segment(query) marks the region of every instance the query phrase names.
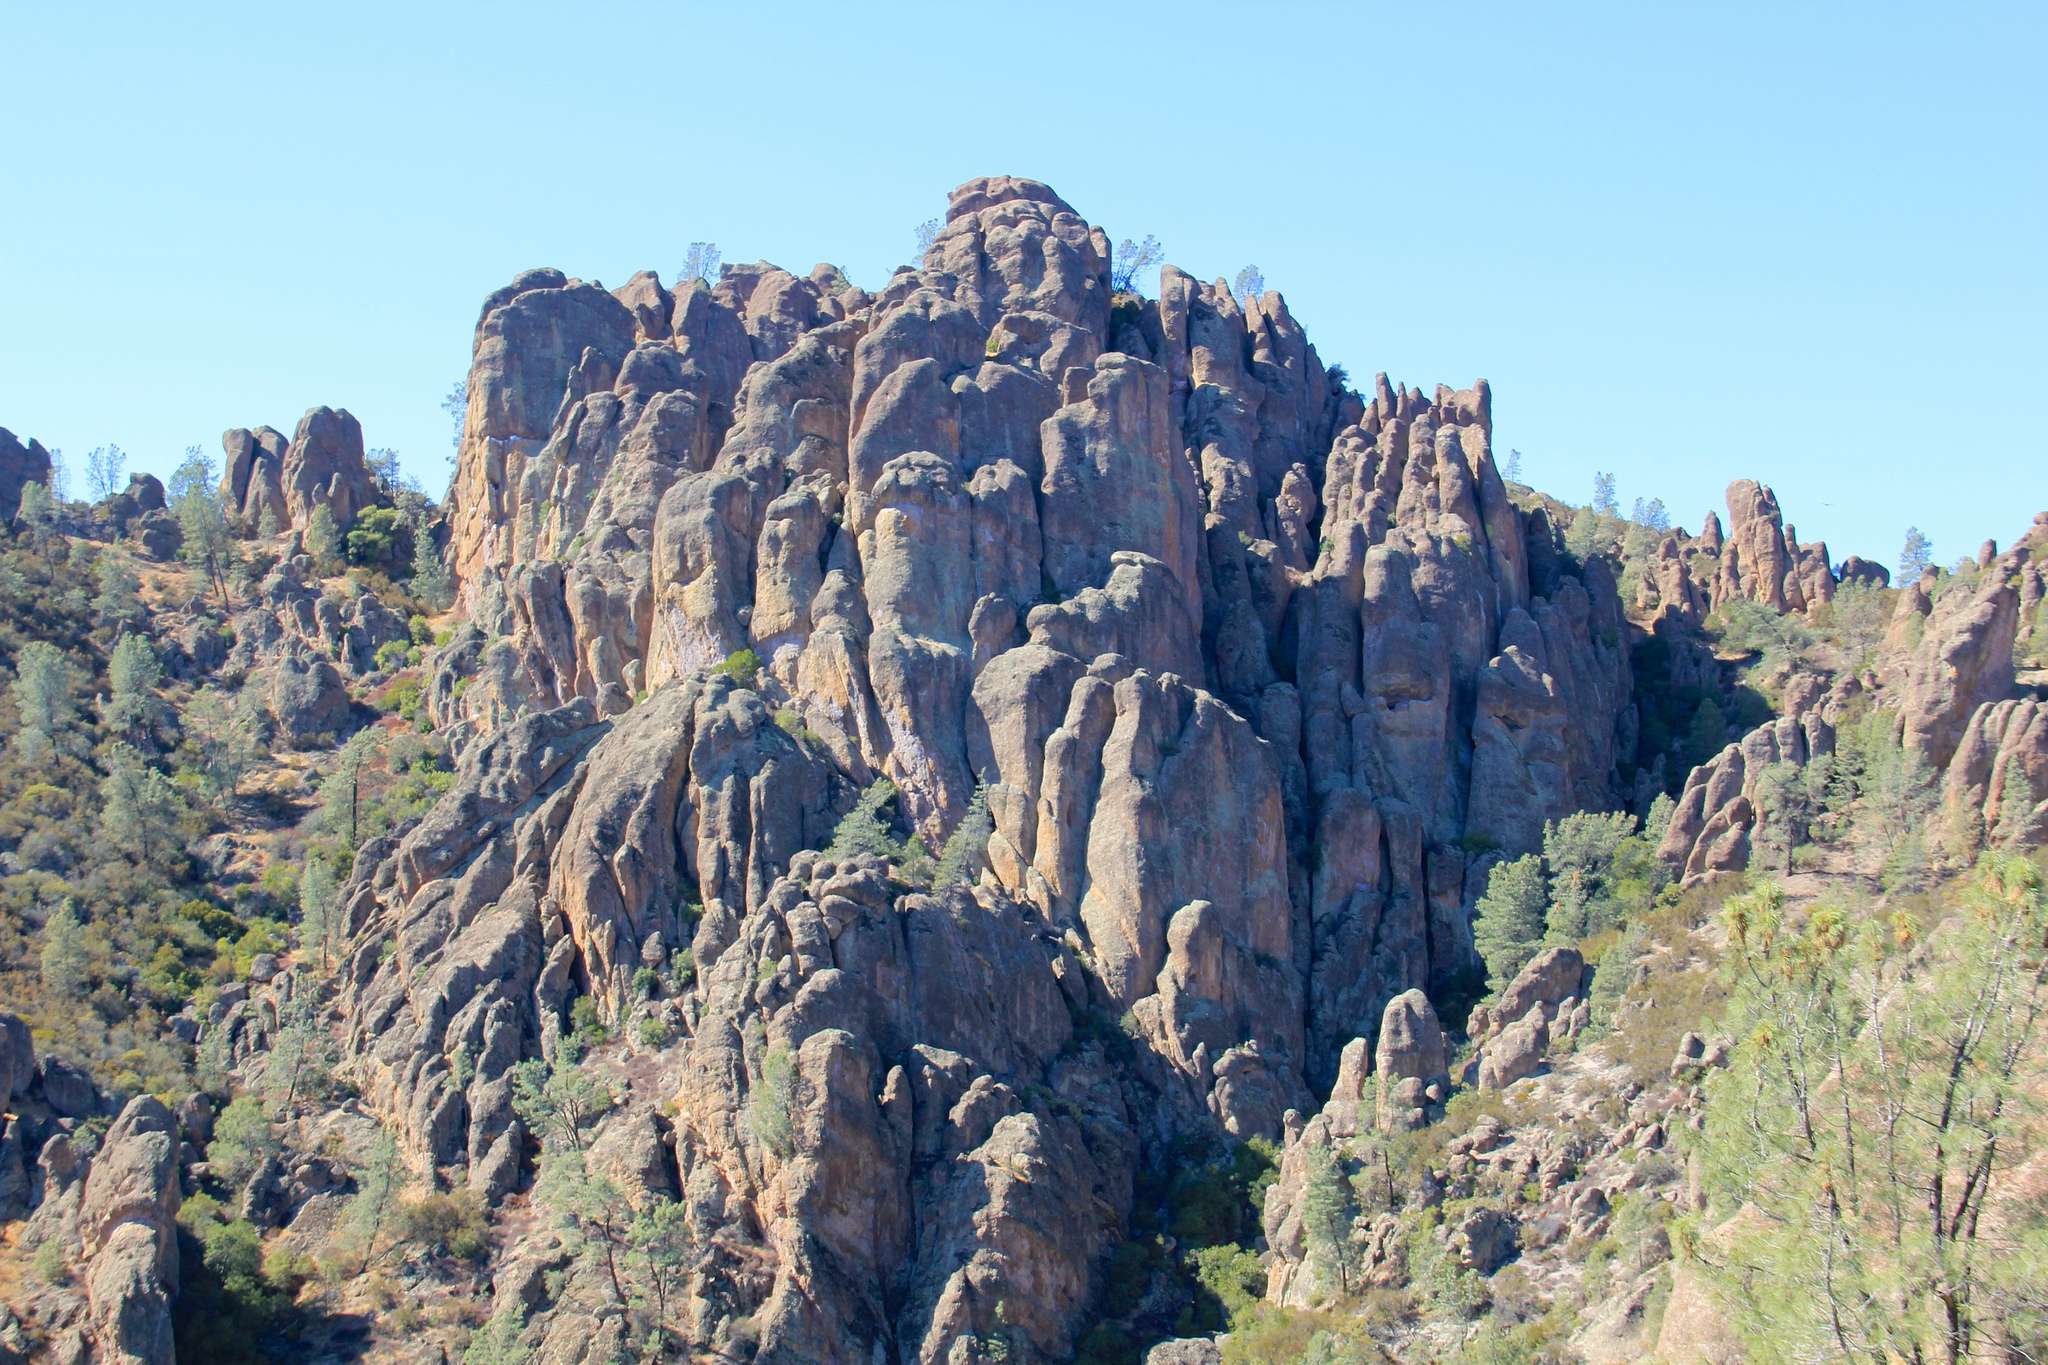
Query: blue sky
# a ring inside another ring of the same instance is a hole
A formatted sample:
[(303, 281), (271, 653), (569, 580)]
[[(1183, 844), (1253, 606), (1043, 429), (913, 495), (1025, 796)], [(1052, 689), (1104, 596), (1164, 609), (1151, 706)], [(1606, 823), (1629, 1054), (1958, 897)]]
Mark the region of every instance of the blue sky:
[(448, 426), (438, 400), (464, 369), (479, 301), (520, 269), (545, 263), (614, 286), (643, 266), (673, 276), (693, 238), (798, 270), (829, 259), (869, 286), (883, 281), (956, 182), (986, 172), (1038, 176), (1114, 237), (1158, 234), (1172, 263), (1211, 277), (1255, 261), (1303, 319), (1326, 361), (1416, 384), (1493, 382), (1498, 449), (1520, 448), (1530, 481), (1581, 502), (1600, 468), (1617, 473), (1622, 501), (1657, 495), (1691, 528), (1735, 476), (1769, 480), (1803, 537), (1890, 562), (1914, 522), (1946, 560), (2016, 536), (2048, 502), (2048, 457), (2034, 414), (2048, 369), (2048, 98), (2042, 94), (2048, 6), (1342, 5), (1002, 6), (698, 5), (36, 5), (0, 0), (0, 425), (64, 448), (77, 471), (91, 446), (112, 441), (159, 474), (231, 425), (291, 426), (314, 403), (348, 407), (437, 494), (447, 481)]

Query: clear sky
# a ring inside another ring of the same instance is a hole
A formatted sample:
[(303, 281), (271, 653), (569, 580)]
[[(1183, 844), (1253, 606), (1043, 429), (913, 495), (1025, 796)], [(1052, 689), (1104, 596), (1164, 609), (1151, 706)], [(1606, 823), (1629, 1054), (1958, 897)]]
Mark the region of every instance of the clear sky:
[(1497, 449), (1519, 448), (1530, 482), (1582, 502), (1599, 468), (1616, 472), (1622, 501), (1657, 495), (1691, 528), (1735, 476), (1769, 480), (1803, 537), (1890, 562), (1916, 522), (1945, 561), (2017, 535), (2048, 502), (2048, 456), (2035, 415), (2048, 375), (2048, 6), (2010, 5), (1141, 5), (527, 5), (0, 3), (0, 425), (66, 450), (79, 494), (86, 451), (111, 441), (158, 474), (231, 425), (291, 426), (313, 404), (348, 407), (438, 495), (451, 442), (439, 399), (464, 371), (479, 301), (520, 269), (546, 264), (614, 286), (643, 266), (674, 276), (693, 238), (802, 272), (821, 259), (879, 285), (959, 180), (996, 172), (1043, 178), (1114, 238), (1157, 233), (1173, 263), (1211, 278), (1255, 262), (1304, 321), (1325, 360), (1415, 384), (1493, 382)]

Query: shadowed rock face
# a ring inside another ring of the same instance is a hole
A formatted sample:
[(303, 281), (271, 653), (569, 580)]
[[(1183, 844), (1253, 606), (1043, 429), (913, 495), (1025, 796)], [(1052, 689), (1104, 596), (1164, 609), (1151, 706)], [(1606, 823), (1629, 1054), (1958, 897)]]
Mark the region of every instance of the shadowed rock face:
[[(1156, 299), (1112, 295), (1108, 239), (1038, 182), (996, 176), (962, 185), (924, 262), (869, 295), (826, 266), (803, 278), (760, 264), (671, 290), (644, 273), (617, 291), (535, 270), (487, 299), (477, 330), (448, 547), (475, 623), (439, 652), (429, 705), (463, 750), (456, 787), (403, 839), (364, 850), (345, 895), (354, 942), (338, 1004), (352, 1075), (419, 1165), (498, 1196), (524, 1181), (530, 1141), (510, 1103), (510, 1066), (554, 1051), (579, 997), (621, 1027), (648, 1012), (633, 978), (691, 948), (696, 982), (662, 1016), (681, 1036), (603, 1130), (639, 1184), (673, 1182), (702, 1248), (688, 1291), (702, 1341), (743, 1319), (790, 1359), (940, 1359), (1003, 1312), (1038, 1355), (1069, 1353), (1129, 1207), (1138, 1153), (1195, 1132), (1272, 1136), (1337, 1081), (1346, 1047), (1357, 1092), (1385, 1017), (1399, 1022), (1401, 1070), (1427, 1091), (1446, 1064), (1428, 1000), (1474, 970), (1468, 910), (1494, 860), (1535, 846), (1546, 818), (1613, 803), (1634, 774), (1626, 626), (1604, 565), (1569, 571), (1549, 519), (1511, 504), (1492, 457), (1489, 389), (1350, 388), (1321, 362), (1277, 292), (1247, 301), (1169, 267)], [(816, 855), (860, 786), (892, 779), (904, 817), (936, 848), (983, 786), (994, 831), (978, 886), (927, 896), (872, 863)], [(789, 1114), (789, 1136), (766, 1143), (747, 1118), (765, 1085)], [(564, 1346), (599, 1323), (565, 1301), (535, 1331)], [(761, 661), (750, 683), (705, 671), (746, 649)]]

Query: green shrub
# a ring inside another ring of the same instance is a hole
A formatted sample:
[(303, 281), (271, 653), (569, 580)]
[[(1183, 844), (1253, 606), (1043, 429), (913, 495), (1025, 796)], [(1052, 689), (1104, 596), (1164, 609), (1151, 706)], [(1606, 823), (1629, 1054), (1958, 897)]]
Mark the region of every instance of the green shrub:
[(750, 688), (754, 686), (762, 665), (759, 655), (750, 646), (731, 653), (722, 663), (713, 667), (711, 671), (728, 678), (738, 685)]
[(777, 1045), (769, 1050), (763, 1058), (761, 1078), (754, 1087), (749, 1102), (748, 1117), (751, 1130), (757, 1139), (779, 1156), (786, 1157), (794, 1150), (791, 1114), (796, 1092), (796, 1076), (793, 1056), (787, 1045)]

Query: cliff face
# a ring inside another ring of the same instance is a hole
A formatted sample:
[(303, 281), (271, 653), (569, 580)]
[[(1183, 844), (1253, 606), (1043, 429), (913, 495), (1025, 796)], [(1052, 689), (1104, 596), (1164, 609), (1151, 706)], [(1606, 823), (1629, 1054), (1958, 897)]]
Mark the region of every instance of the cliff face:
[[(1604, 562), (1572, 568), (1548, 519), (1511, 503), (1492, 457), (1488, 388), (1354, 392), (1320, 361), (1279, 294), (1245, 300), (1167, 268), (1156, 300), (1112, 293), (1108, 240), (1041, 183), (1000, 177), (962, 185), (925, 263), (870, 296), (827, 266), (801, 278), (762, 264), (674, 289), (645, 274), (616, 291), (536, 270), (490, 297), (478, 324), (449, 547), (474, 622), (441, 652), (432, 705), (466, 748), (457, 789), (397, 846), (365, 849), (347, 897), (356, 944), (340, 1012), (367, 1093), (421, 1162), (496, 1195), (519, 1185), (527, 1140), (508, 1098), (510, 1065), (552, 1051), (577, 997), (621, 1024), (645, 1011), (630, 982), (690, 946), (698, 977), (670, 1021), (686, 1035), (641, 1111), (672, 1101), (670, 1174), (706, 1244), (749, 1247), (693, 1272), (702, 1331), (739, 1314), (815, 1359), (863, 1358), (884, 1339), (925, 1360), (995, 1321), (997, 1279), (1040, 1350), (1063, 1352), (1098, 1255), (1123, 1222), (1138, 1148), (1200, 1131), (1269, 1136), (1337, 1078), (1339, 1055), (1409, 989), (1448, 990), (1474, 970), (1468, 909), (1494, 859), (1535, 845), (1545, 818), (1613, 803), (1633, 779), (1633, 711), (1624, 619)], [(815, 854), (859, 786), (891, 778), (908, 823), (936, 848), (983, 787), (994, 828), (980, 885), (932, 896)], [(794, 1058), (792, 1145), (773, 1149), (739, 1120), (776, 1049)]]

